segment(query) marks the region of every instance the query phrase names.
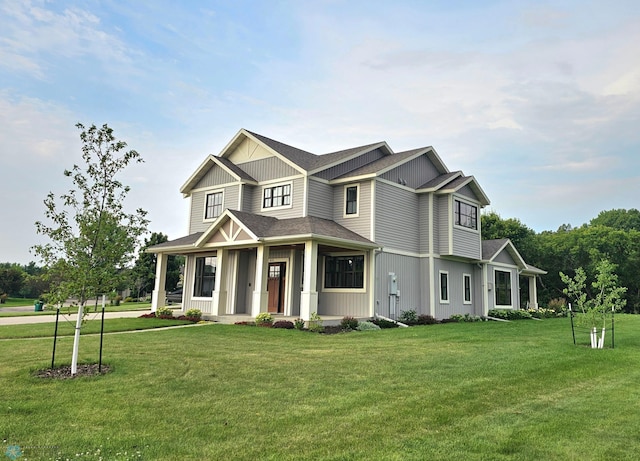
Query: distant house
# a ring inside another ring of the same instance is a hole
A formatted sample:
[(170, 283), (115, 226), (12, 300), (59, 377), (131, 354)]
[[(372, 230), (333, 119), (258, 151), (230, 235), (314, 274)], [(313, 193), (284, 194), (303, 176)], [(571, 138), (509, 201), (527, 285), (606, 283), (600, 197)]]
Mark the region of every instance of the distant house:
[(167, 255), (185, 255), (183, 309), (197, 308), (212, 316), (269, 312), (308, 319), (311, 314), (365, 318), (378, 314), (392, 318), (409, 309), (441, 319), (456, 314), (486, 315), (491, 308), (520, 308), (520, 275), (529, 279), (529, 305), (537, 306), (535, 277), (545, 272), (526, 264), (510, 240), (481, 241), (480, 209), (491, 203), (475, 178), (458, 171), (450, 172), (432, 146), (395, 153), (384, 141), (322, 155), (312, 154), (241, 128), (219, 155), (209, 155), (179, 190), (190, 201), (189, 235), (149, 248), (157, 257), (157, 272), (152, 308), (163, 306)]

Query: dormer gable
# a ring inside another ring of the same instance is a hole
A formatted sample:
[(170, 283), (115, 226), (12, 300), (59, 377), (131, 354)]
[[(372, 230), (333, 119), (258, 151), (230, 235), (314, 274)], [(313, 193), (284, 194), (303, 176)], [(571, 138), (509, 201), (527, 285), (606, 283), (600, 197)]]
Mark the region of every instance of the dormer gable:
[[(190, 195), (191, 191), (202, 186), (209, 186), (234, 182), (257, 184), (253, 178), (241, 169), (226, 159), (209, 155), (190, 177), (181, 188), (180, 191), (185, 197)], [(206, 182), (206, 184), (201, 183)]]

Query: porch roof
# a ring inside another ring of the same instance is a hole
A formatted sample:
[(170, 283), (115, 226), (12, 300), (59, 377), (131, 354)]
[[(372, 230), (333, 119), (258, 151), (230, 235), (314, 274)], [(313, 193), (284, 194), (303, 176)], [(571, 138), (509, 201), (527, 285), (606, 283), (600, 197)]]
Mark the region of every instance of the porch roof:
[(151, 253), (190, 252), (203, 248), (210, 238), (221, 226), (225, 222), (231, 219), (244, 228), (254, 239), (256, 243), (261, 242), (267, 243), (285, 240), (299, 240), (316, 239), (328, 242), (350, 244), (365, 248), (379, 248), (379, 245), (348, 229), (331, 220), (311, 216), (296, 218), (282, 219), (234, 210), (225, 210), (221, 216), (204, 232), (198, 232), (173, 240), (149, 247), (146, 251)]

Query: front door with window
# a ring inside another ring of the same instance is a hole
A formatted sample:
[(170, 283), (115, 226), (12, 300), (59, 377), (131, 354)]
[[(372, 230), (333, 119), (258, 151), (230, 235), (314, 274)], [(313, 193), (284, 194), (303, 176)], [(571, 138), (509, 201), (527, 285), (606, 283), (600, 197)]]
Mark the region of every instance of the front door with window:
[(267, 288), (268, 294), (268, 312), (273, 313), (283, 313), (285, 288), (285, 282), (286, 262), (273, 262), (269, 263)]

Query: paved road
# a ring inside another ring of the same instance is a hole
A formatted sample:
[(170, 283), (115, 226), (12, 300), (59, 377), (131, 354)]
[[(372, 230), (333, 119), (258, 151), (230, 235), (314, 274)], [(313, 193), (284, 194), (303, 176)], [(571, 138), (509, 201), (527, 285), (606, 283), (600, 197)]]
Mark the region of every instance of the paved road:
[[(35, 315), (33, 316), (0, 317), (0, 326), (5, 325), (33, 324), (40, 323), (55, 323), (56, 315)], [(110, 312), (105, 312), (105, 319), (138, 317), (144, 314), (151, 312), (150, 310), (138, 310), (134, 311)], [(1, 312), (13, 312), (30, 311), (35, 308), (32, 306), (27, 306), (22, 308), (18, 307), (12, 308), (3, 308)], [(101, 317), (100, 313), (90, 312), (88, 319), (100, 319)], [(66, 320), (75, 322), (77, 318), (77, 314), (73, 314), (66, 316)]]

